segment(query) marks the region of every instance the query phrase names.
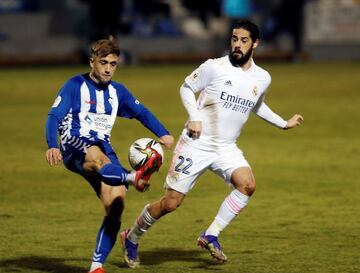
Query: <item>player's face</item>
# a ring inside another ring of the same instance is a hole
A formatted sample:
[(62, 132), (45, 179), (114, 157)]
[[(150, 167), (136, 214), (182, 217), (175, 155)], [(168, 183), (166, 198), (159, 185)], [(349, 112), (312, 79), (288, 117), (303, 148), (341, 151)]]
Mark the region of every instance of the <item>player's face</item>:
[(109, 54), (109, 55), (102, 57), (91, 58), (90, 60), (90, 64), (91, 68), (90, 75), (99, 83), (105, 84), (111, 80), (117, 68), (119, 58), (117, 55), (113, 54)]
[(251, 57), (252, 57), (253, 53), (253, 49), (257, 47), (258, 43), (258, 39), (254, 42), (251, 38), (250, 36), (250, 32), (244, 29), (240, 28), (238, 29), (233, 29), (233, 31), (231, 41), (231, 51), (230, 56), (233, 62), (234, 62), (240, 66), (241, 66), (248, 62)]

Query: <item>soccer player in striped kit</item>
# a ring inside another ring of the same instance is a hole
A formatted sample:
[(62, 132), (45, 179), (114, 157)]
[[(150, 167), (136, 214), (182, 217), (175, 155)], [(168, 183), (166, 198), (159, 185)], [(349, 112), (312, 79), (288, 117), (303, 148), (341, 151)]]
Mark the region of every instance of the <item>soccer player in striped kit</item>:
[[(198, 177), (207, 170), (211, 170), (222, 178), (227, 184), (232, 185), (232, 191), (223, 201), (214, 220), (210, 225), (198, 238), (198, 245), (209, 251), (212, 257), (223, 263), (228, 259), (222, 250), (217, 237), (243, 209), (248, 203), (255, 190), (255, 180), (250, 166), (240, 149), (236, 146), (236, 141), (251, 112), (257, 115), (269, 123), (281, 129), (290, 129), (299, 125), (303, 120), (302, 115), (296, 114), (287, 121), (276, 114), (265, 104), (264, 100), (266, 91), (271, 82), (271, 78), (268, 72), (256, 65), (252, 58), (254, 49), (259, 45), (259, 31), (257, 26), (249, 21), (240, 21), (234, 24), (231, 40), (230, 54), (221, 58), (207, 60), (188, 76), (180, 89), (180, 95), (185, 108), (189, 116), (173, 154), (173, 160), (167, 175), (165, 184), (166, 190), (165, 195), (158, 200), (145, 206), (132, 228), (121, 232), (125, 261), (129, 267), (139, 267), (138, 248), (138, 243), (141, 236), (160, 218), (180, 206), (186, 195), (195, 184)], [(194, 97), (196, 92), (200, 92), (199, 98)]]
[[(170, 134), (154, 115), (135, 98), (122, 84), (111, 81), (118, 65), (120, 52), (118, 45), (113, 37), (94, 42), (91, 51), (90, 65), (91, 69), (90, 73), (76, 76), (68, 80), (59, 92), (49, 113), (46, 125), (46, 136), (48, 147), (46, 158), (51, 167), (63, 161), (66, 168), (84, 177), (91, 185), (104, 205), (105, 215), (97, 237), (96, 245), (89, 273), (104, 273), (103, 265), (115, 242), (120, 228), (126, 190), (129, 184), (140, 190), (144, 189), (144, 184), (148, 184), (151, 174), (161, 166), (161, 158), (158, 154), (150, 158), (144, 166), (136, 171), (129, 172), (122, 167), (110, 143), (110, 136), (116, 117), (135, 118), (159, 138), (158, 141), (168, 149), (172, 146), (173, 138)], [(60, 137), (60, 149), (58, 143), (58, 132)]]

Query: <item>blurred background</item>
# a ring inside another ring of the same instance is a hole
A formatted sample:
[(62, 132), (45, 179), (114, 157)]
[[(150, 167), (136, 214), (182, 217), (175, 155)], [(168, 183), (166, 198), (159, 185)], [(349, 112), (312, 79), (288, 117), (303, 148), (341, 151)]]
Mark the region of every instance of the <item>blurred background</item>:
[(154, 63), (189, 62), (203, 60), (210, 57), (218, 57), (227, 53), (230, 26), (233, 21), (244, 18), (253, 20), (260, 26), (262, 34), (262, 43), (256, 53), (257, 59), (295, 61), (320, 60), (360, 60), (360, 0), (354, 0), (142, 0), (0, 0), (0, 65), (80, 63), (87, 62), (89, 45), (92, 41), (112, 35), (117, 38), (123, 53), (123, 62), (131, 64)]

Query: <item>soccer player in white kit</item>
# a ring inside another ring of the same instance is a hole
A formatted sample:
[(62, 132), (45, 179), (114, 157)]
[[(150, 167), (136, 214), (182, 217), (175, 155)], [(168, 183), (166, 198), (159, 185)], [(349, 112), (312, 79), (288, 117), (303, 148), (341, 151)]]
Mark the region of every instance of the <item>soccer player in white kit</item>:
[[(166, 191), (163, 197), (145, 207), (130, 230), (124, 230), (121, 234), (124, 252), (124, 259), (129, 267), (136, 267), (140, 264), (137, 251), (139, 238), (160, 218), (180, 206), (189, 190), (193, 187), (198, 177), (206, 171), (210, 170), (222, 177), (225, 182), (232, 185), (233, 190), (222, 203), (214, 220), (210, 225), (198, 238), (198, 245), (208, 250), (213, 257), (221, 262), (225, 262), (227, 258), (218, 241), (218, 235), (241, 211), (247, 204), (255, 189), (255, 180), (250, 166), (243, 154), (236, 144), (236, 140), (239, 136), (242, 128), (252, 112), (271, 124), (282, 129), (290, 129), (299, 125), (303, 120), (302, 115), (296, 114), (287, 121), (276, 114), (265, 104), (264, 99), (266, 91), (271, 81), (269, 73), (255, 64), (252, 57), (253, 51), (259, 44), (259, 31), (257, 26), (249, 21), (240, 21), (234, 24), (231, 42), (231, 55), (220, 58), (207, 60), (188, 76), (180, 89), (181, 98), (189, 118), (175, 148), (171, 165), (166, 178)], [(197, 100), (194, 94), (200, 92)]]

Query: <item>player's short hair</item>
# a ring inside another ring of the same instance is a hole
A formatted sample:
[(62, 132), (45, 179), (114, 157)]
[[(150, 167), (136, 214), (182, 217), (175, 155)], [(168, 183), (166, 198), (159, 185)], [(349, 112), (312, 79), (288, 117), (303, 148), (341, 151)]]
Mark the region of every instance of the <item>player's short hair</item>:
[(253, 41), (259, 39), (260, 35), (259, 29), (257, 25), (254, 23), (250, 21), (246, 20), (241, 20), (239, 21), (238, 21), (233, 24), (233, 29), (237, 29), (241, 28), (246, 30), (250, 32), (250, 36)]
[(120, 49), (116, 41), (113, 36), (110, 36), (106, 39), (102, 39), (95, 42), (93, 44), (91, 48), (91, 58), (102, 57), (104, 57), (110, 54), (114, 54), (118, 56), (120, 55)]

